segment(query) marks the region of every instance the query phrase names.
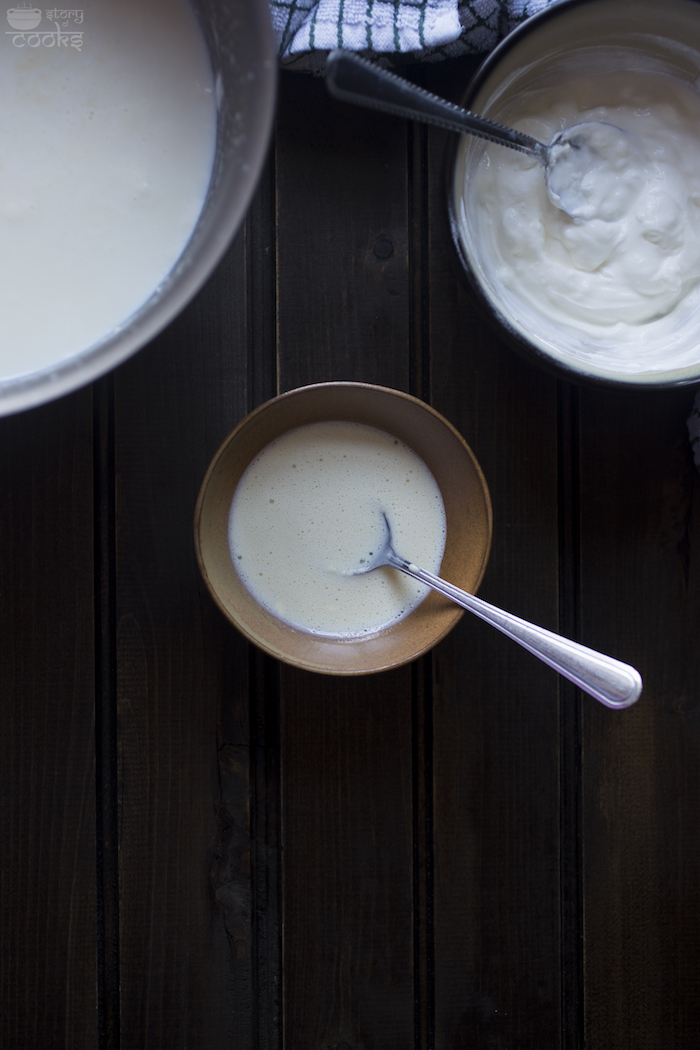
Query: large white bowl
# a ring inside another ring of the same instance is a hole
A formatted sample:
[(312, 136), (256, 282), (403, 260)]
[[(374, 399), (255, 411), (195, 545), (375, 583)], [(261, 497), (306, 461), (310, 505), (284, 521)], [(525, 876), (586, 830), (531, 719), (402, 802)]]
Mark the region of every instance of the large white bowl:
[(191, 0), (205, 37), (216, 82), (218, 107), (216, 151), (211, 181), (202, 212), (186, 248), (174, 268), (144, 305), (124, 324), (89, 348), (55, 365), (30, 374), (0, 382), (0, 416), (41, 404), (81, 387), (120, 364), (160, 332), (187, 305), (213, 271), (235, 235), (249, 205), (264, 162), (272, 126), (276, 96), (277, 62), (267, 0)]

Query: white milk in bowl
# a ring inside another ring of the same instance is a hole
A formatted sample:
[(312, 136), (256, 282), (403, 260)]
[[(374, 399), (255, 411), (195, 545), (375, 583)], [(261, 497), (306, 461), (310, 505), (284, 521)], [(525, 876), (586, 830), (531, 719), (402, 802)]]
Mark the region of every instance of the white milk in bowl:
[(0, 342), (0, 383), (49, 369), (86, 350), (124, 323), (157, 289), (185, 249), (202, 207), (211, 175), (216, 137), (216, 113), (212, 73), (206, 47), (194, 14), (184, 0), (87, 0), (79, 9), (8, 9), (0, 63), (0, 237), (2, 338)]
[(328, 637), (360, 637), (377, 631), (403, 618), (423, 600), (429, 589), (394, 569), (380, 568), (363, 575), (351, 575), (384, 540), (385, 528), (382, 512), (387, 514), (396, 551), (436, 574), (439, 570), (446, 541), (446, 517), (441, 493), (429, 468), (409, 447), (391, 434), (364, 424), (331, 420), (299, 427), (271, 442), (251, 463), (236, 487), (229, 519), (229, 538), (232, 560), (243, 583), (263, 608), (298, 629)]

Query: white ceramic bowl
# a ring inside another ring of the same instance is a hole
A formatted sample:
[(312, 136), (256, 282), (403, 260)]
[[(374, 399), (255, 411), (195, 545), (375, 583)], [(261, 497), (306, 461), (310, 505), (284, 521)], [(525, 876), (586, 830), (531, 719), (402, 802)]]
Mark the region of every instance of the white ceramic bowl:
[[(502, 42), (480, 67), (462, 102), (465, 107), (505, 124), (525, 91), (536, 86), (559, 86), (573, 66), (588, 75), (600, 69), (660, 72), (696, 89), (700, 78), (700, 3), (688, 0), (564, 0), (528, 20)], [(612, 335), (607, 346), (576, 330), (576, 321), (566, 327), (532, 310), (531, 303), (504, 288), (483, 237), (479, 236), (480, 209), (473, 192), (475, 170), (485, 150), (481, 140), (466, 135), (457, 142), (448, 161), (448, 206), (452, 238), (472, 289), (507, 341), (532, 359), (572, 380), (587, 380), (627, 387), (666, 387), (700, 382), (700, 307), (689, 321), (678, 324), (665, 343), (659, 340), (653, 354), (621, 352)], [(679, 350), (667, 350), (677, 340)]]

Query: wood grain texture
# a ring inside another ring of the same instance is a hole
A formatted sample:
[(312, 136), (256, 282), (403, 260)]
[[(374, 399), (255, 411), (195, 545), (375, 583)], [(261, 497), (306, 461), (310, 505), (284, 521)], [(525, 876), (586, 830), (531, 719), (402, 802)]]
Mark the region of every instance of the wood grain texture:
[(248, 649), (215, 610), (198, 573), (192, 539), (192, 520), (198, 488), (209, 460), (222, 438), (247, 409), (248, 347), (246, 329), (245, 236), (241, 235), (215, 276), (176, 323), (115, 375), (116, 597), (119, 760), (121, 1047), (219, 1047), (250, 1038), (252, 1012), (250, 927)]
[(284, 1045), (289, 1048), (359, 1046), (373, 1049), (411, 1046), (414, 1032), (413, 981), (411, 671), (406, 669), (377, 677), (372, 683), (324, 678), (310, 682), (308, 675), (285, 670), (282, 680), (282, 786), (284, 913)]
[(700, 950), (695, 932), (700, 921), (698, 840), (700, 817), (697, 777), (699, 761), (698, 708), (700, 679), (697, 509), (700, 480), (690, 454), (685, 423), (692, 404), (692, 392), (680, 391), (641, 395), (589, 392), (582, 396), (581, 431), (582, 489), (582, 629), (589, 644), (605, 644), (638, 666), (646, 683), (639, 703), (617, 719), (605, 719), (598, 710), (587, 711), (584, 721), (584, 866), (586, 917), (586, 1032), (588, 1040), (618, 1050), (694, 1045), (700, 1031), (697, 979), (700, 968)]
[[(108, 1050), (473, 1050), (684, 1050), (698, 1045), (700, 764), (698, 538), (700, 483), (684, 430), (693, 391), (631, 392), (576, 386), (545, 373), (503, 345), (476, 311), (451, 257), (444, 216), (444, 134), (332, 102), (321, 80), (290, 72), (281, 74), (278, 120), (267, 166), (243, 228), (215, 275), (177, 321), (108, 379), (51, 405), (0, 422), (0, 833), (0, 1046), (5, 1050), (54, 1047)], [(482, 465), (494, 503), (494, 545), (481, 593), (486, 599), (639, 665), (646, 683), (640, 702), (626, 713), (605, 710), (485, 624), (467, 616), (427, 658), (390, 673), (348, 680), (296, 672), (251, 649), (214, 607), (196, 568), (191, 521), (200, 481), (217, 446), (243, 415), (275, 393), (311, 382), (342, 379), (381, 383), (425, 397), (463, 433)], [(405, 74), (449, 98), (459, 98), (473, 61), (406, 67)]]
[(406, 389), (409, 381), (408, 334), (410, 282), (408, 252), (407, 135), (405, 122), (376, 115), (329, 99), (321, 80), (288, 74), (281, 81), (276, 160), (277, 255), (279, 390), (307, 383), (340, 379), (376, 383)]
[(0, 831), (0, 900), (3, 906), (0, 927), (0, 1045), (9, 1050), (57, 1046), (81, 1049), (94, 1046), (97, 1037), (95, 775), (92, 448), (91, 397), (89, 389), (47, 406), (0, 421), (0, 490), (3, 494), (0, 527)]

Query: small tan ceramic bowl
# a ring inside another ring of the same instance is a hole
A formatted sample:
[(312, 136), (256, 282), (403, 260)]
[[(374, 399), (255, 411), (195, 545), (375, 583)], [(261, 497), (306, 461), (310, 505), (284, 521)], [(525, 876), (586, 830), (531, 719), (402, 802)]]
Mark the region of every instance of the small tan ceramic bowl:
[(358, 675), (385, 670), (409, 662), (436, 645), (464, 614), (462, 609), (433, 591), (406, 617), (390, 627), (361, 638), (339, 639), (315, 635), (293, 628), (259, 605), (241, 581), (231, 559), (228, 538), (229, 510), (238, 481), (254, 457), (272, 441), (289, 430), (309, 423), (336, 420), (359, 422), (385, 430), (409, 445), (430, 468), (442, 493), (447, 519), (446, 545), (440, 575), (462, 588), (474, 593), (481, 582), (491, 548), (492, 511), (487, 485), (472, 451), (451, 424), (426, 404), (400, 391), (361, 383), (339, 382), (297, 388), (267, 402), (244, 418), (218, 449), (203, 480), (195, 512), (195, 544), (201, 572), (217, 604), (232, 623), (254, 644), (277, 659), (306, 670), (336, 675)]

